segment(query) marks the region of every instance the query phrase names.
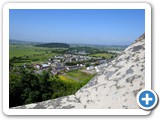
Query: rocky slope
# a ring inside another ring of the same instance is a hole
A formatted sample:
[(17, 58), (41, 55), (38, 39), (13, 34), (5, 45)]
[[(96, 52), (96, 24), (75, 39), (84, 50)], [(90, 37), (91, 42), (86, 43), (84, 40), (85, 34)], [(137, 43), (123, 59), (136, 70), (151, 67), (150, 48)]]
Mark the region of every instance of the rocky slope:
[(103, 109), (138, 109), (139, 107), (136, 101), (136, 96), (139, 91), (144, 88), (145, 84), (144, 78), (145, 74), (145, 34), (141, 36), (123, 52), (116, 58), (106, 66), (102, 68), (98, 75), (97, 75), (92, 79), (86, 85), (76, 92), (76, 94), (55, 99), (26, 105), (22, 106), (15, 107), (15, 108), (26, 109), (26, 108), (31, 109), (50, 109), (48, 108), (57, 109), (69, 109), (73, 108), (78, 109), (94, 109), (98, 108)]

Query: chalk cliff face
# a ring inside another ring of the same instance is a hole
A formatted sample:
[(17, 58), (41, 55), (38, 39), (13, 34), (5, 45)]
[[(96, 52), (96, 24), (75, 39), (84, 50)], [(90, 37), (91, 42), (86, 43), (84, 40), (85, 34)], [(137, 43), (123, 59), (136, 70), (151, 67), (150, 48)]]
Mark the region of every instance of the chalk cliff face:
[(15, 107), (15, 108), (26, 109), (26, 108), (31, 109), (50, 109), (48, 108), (55, 109), (138, 109), (139, 107), (136, 101), (136, 96), (139, 91), (145, 87), (145, 79), (144, 81), (145, 73), (145, 34), (141, 36), (132, 44), (126, 49), (116, 58), (107, 65), (102, 68), (101, 69), (98, 75), (97, 75), (92, 79), (83, 87), (79, 90), (77, 91), (75, 95), (71, 95), (51, 100), (26, 105), (22, 106)]

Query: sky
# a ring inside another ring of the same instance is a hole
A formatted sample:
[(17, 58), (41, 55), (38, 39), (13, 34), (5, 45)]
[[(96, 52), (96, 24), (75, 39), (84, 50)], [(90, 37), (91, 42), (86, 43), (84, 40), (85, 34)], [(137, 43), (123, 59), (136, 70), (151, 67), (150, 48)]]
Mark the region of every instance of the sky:
[(9, 38), (15, 40), (27, 41), (38, 42), (54, 42), (74, 44), (83, 44), (104, 45), (128, 45), (134, 42), (139, 36), (145, 32), (145, 10), (143, 9), (87, 9), (58, 9), (10, 9), (9, 22)]

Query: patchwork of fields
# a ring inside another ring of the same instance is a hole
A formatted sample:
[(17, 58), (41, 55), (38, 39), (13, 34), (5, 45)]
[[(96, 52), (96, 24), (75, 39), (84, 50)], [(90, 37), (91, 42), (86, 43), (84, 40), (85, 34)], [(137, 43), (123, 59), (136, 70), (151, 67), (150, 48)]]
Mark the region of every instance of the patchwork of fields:
[[(10, 73), (9, 77), (10, 81), (9, 85), (10, 89), (10, 107), (27, 104), (35, 102), (38, 102), (50, 99), (54, 99), (56, 98), (73, 94), (82, 87), (90, 81), (96, 74), (86, 70), (87, 65), (92, 66), (92, 67), (98, 64), (98, 60), (109, 60), (116, 57), (116, 53), (111, 53), (104, 50), (92, 47), (88, 47), (62, 48), (57, 48), (37, 47), (32, 45), (22, 44), (11, 44), (9, 47), (9, 53)], [(58, 63), (54, 62), (56, 60), (55, 56), (59, 57)], [(46, 68), (42, 65), (46, 65), (49, 67)], [(76, 63), (74, 64), (68, 64), (66, 63)], [(37, 65), (39, 65), (39, 68), (36, 68)], [(68, 70), (66, 69), (67, 67), (71, 69)], [(88, 54), (83, 54), (86, 53), (86, 49)], [(78, 53), (82, 53), (81, 55)]]

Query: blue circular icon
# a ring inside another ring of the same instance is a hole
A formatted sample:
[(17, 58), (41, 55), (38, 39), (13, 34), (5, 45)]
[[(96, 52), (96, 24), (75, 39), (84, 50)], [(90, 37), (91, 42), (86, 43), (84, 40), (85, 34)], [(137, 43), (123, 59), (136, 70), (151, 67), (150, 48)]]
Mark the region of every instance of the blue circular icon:
[(137, 97), (137, 101), (139, 106), (143, 109), (144, 109), (148, 110), (153, 108), (153, 106), (154, 108), (157, 103), (157, 94), (152, 90), (142, 90), (138, 93)]

